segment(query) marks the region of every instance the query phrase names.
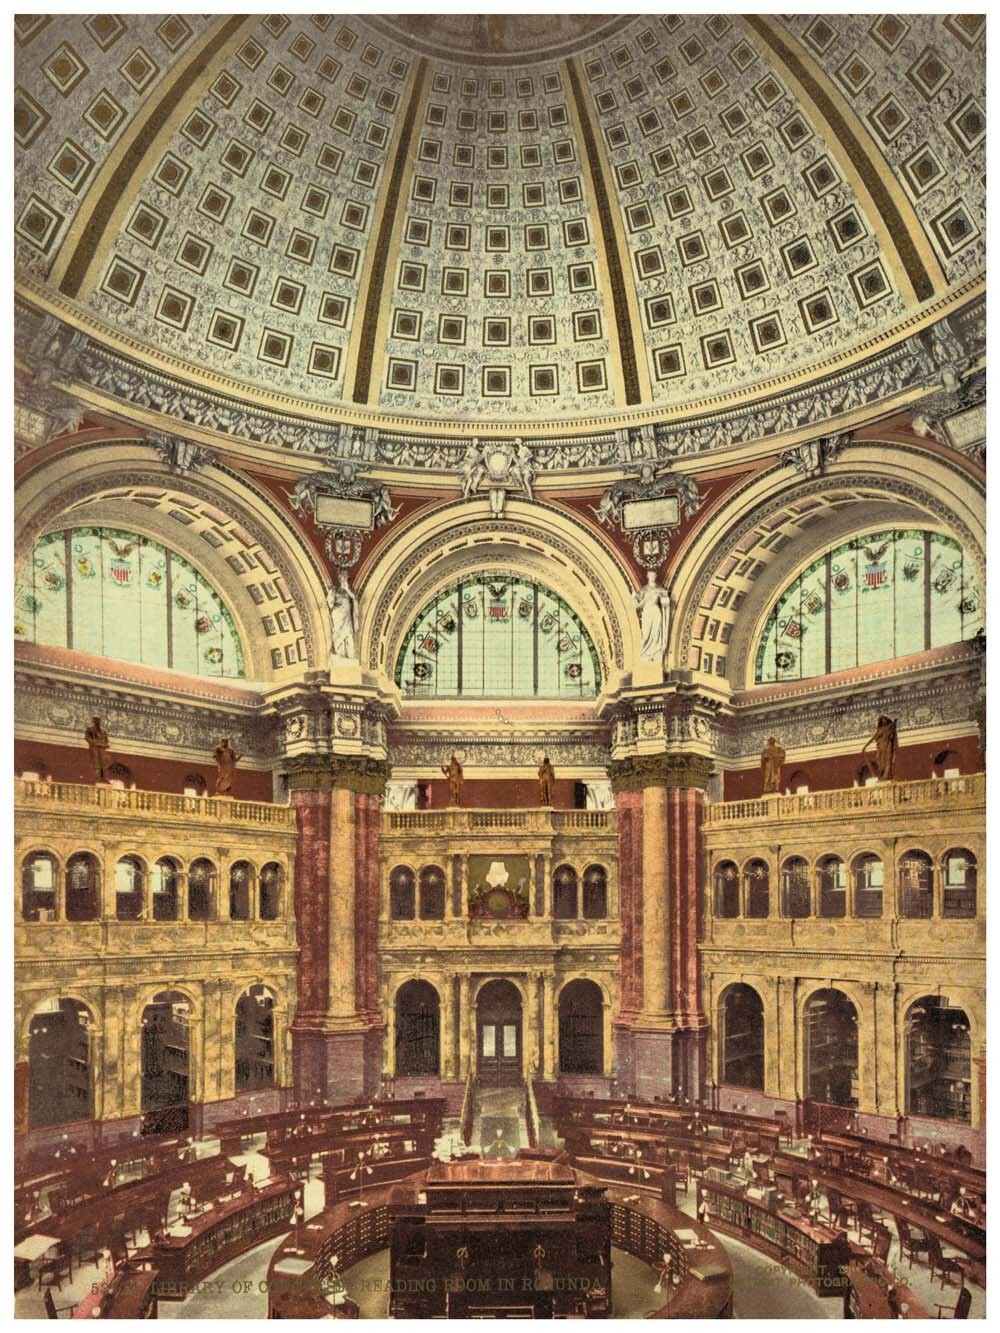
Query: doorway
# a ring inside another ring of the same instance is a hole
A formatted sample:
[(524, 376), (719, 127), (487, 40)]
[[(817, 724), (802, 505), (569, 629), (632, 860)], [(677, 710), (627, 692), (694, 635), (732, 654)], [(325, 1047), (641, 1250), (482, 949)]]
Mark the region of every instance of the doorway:
[(477, 1076), (482, 1086), (508, 1086), (522, 1081), (522, 1005), (520, 993), (510, 981), (499, 979), (487, 983), (480, 991), (477, 1000)]

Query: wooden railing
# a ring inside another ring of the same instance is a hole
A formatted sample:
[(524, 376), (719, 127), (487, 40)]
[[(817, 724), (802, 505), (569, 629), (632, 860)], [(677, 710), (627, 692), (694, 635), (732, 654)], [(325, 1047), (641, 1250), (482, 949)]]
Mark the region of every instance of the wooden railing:
[(985, 803), (985, 773), (947, 778), (879, 783), (870, 786), (812, 792), (789, 796), (773, 795), (735, 801), (707, 804), (705, 808), (705, 828), (748, 821), (754, 824), (822, 818), (840, 818), (849, 813), (853, 815), (892, 813), (907, 814), (914, 811), (964, 808), (972, 809)]
[(114, 814), (137, 814), (159, 817), (206, 820), (222, 824), (233, 823), (296, 831), (295, 811), (291, 806), (224, 798), (203, 797), (137, 789), (124, 789), (101, 785), (87, 785), (62, 782), (18, 779), (15, 786), (15, 804), (31, 809), (58, 808)]
[(577, 810), (556, 810), (541, 808), (490, 810), (482, 809), (448, 808), (426, 811), (388, 812), (385, 817), (387, 831), (391, 833), (454, 834), (501, 830), (508, 832), (550, 834), (562, 832), (591, 832), (614, 835), (616, 828), (615, 811)]

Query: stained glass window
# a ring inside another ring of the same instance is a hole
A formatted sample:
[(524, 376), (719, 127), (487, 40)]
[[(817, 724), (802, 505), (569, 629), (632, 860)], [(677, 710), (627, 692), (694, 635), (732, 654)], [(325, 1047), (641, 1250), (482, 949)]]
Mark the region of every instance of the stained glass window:
[(407, 696), (531, 697), (596, 697), (600, 684), (600, 670), (593, 642), (578, 618), (562, 599), (542, 585), (514, 574), (495, 573), (463, 580), (438, 594), (421, 612), (407, 636), (397, 662), (395, 680)]
[(119, 529), (88, 527), (48, 534), (35, 544), (30, 565), (15, 588), (15, 638), (69, 648), (110, 658), (167, 668), (192, 675), (241, 678), (245, 674), (242, 646), (231, 615), (216, 592), (185, 559), (145, 536)]
[(972, 638), (985, 625), (985, 607), (974, 569), (959, 543), (944, 534), (910, 529), (892, 529), (861, 535), (825, 553), (798, 575), (777, 600), (769, 616), (757, 654), (755, 681), (766, 683), (800, 679), (890, 659)]

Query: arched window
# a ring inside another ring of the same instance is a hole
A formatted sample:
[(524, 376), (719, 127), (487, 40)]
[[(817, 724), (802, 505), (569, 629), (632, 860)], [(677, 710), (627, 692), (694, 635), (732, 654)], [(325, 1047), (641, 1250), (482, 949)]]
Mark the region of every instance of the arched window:
[(950, 1006), (947, 997), (935, 995), (922, 997), (909, 1008), (906, 1021), (907, 1051), (907, 1110), (909, 1114), (929, 1116), (970, 1124), (971, 1106), (971, 1053), (968, 1017), (963, 1009)]
[(141, 1107), (144, 1114), (143, 1133), (154, 1133), (186, 1128), (190, 1070), (190, 1002), (182, 993), (168, 990), (157, 994), (144, 1009), (141, 1018)]
[(65, 647), (96, 655), (204, 676), (243, 677), (244, 671), (243, 649), (231, 615), (216, 591), (184, 558), (141, 534), (111, 528), (85, 527), (46, 535), (35, 544), (30, 567), (15, 589), (15, 637), (33, 642)]
[(872, 853), (864, 853), (855, 858), (852, 866), (854, 881), (854, 915), (859, 918), (881, 918), (883, 907), (884, 867), (882, 859)]
[(188, 872), (188, 919), (192, 921), (207, 921), (214, 918), (214, 910), (213, 893), (216, 876), (216, 869), (212, 862), (205, 858), (200, 858), (191, 863)]
[(928, 531), (898, 529), (872, 532), (848, 540), (814, 560), (780, 595), (770, 614), (756, 655), (756, 683), (802, 679), (894, 658), (969, 639), (984, 626), (985, 607), (973, 565), (955, 539)]
[(578, 914), (578, 880), (576, 871), (572, 866), (563, 865), (557, 868), (553, 876), (553, 917), (557, 919), (575, 919)]
[(397, 993), (395, 1003), (395, 1067), (397, 1075), (437, 1075), (439, 1067), (439, 1017), (440, 1003), (437, 991), (430, 983), (422, 980), (405, 982)]
[(945, 918), (958, 919), (973, 919), (976, 914), (977, 864), (975, 856), (966, 848), (948, 850), (943, 859), (942, 871), (943, 877), (942, 914)]
[(203, 797), (207, 795), (207, 782), (203, 775), (199, 773), (192, 773), (185, 776), (184, 780), (183, 789), (184, 795), (199, 797)]
[(762, 859), (753, 859), (747, 863), (744, 869), (746, 889), (746, 914), (748, 918), (767, 918), (769, 911), (769, 867)]
[(419, 883), (420, 919), (435, 920), (443, 919), (445, 906), (445, 874), (439, 866), (431, 866), (421, 869)]
[(953, 750), (944, 750), (933, 756), (931, 777), (942, 778), (957, 777), (961, 775), (961, 757)]
[(395, 681), (407, 696), (532, 697), (596, 697), (601, 683), (599, 663), (591, 637), (579, 618), (558, 595), (536, 582), (511, 573), (498, 572), (469, 577), (440, 592), (421, 612), (407, 635), (396, 663)]
[(29, 1128), (35, 1128), (85, 1119), (91, 1115), (91, 1075), (88, 1030), (92, 1015), (76, 1000), (63, 998), (42, 1004), (32, 1017), (29, 1032)]
[(274, 1087), (274, 996), (265, 986), (257, 984), (250, 987), (237, 1001), (235, 1016), (235, 1033), (234, 1048), (236, 1093)]
[(55, 857), (47, 853), (37, 852), (26, 857), (22, 864), (22, 916), (25, 921), (37, 921), (54, 918), (56, 903), (56, 885), (57, 863)]
[(277, 920), (280, 913), (280, 894), (282, 878), (281, 866), (277, 863), (271, 862), (263, 866), (260, 871), (258, 888), (259, 896), (259, 916), (261, 920)]
[(233, 863), (230, 868), (229, 877), (229, 915), (231, 920), (246, 921), (250, 919), (250, 911), (253, 871), (249, 863), (242, 860)]
[(587, 979), (577, 979), (570, 982), (563, 988), (559, 998), (559, 1069), (562, 1074), (603, 1074), (603, 998), (599, 985)]
[(144, 865), (137, 857), (129, 855), (119, 859), (115, 868), (116, 917), (120, 920), (139, 920), (142, 915), (145, 881)]
[(66, 871), (66, 921), (90, 921), (98, 919), (100, 896), (100, 867), (96, 857), (89, 853), (78, 853), (68, 859)]
[(738, 869), (732, 861), (726, 860), (717, 864), (713, 874), (714, 897), (714, 914), (717, 918), (730, 919), (738, 918), (740, 911), (740, 881)]
[(782, 914), (786, 917), (800, 919), (809, 917), (811, 913), (811, 900), (809, 867), (807, 862), (803, 857), (795, 856), (787, 859), (782, 866)]
[(794, 795), (801, 794), (807, 794), (810, 789), (810, 780), (806, 770), (797, 770), (787, 779), (787, 787), (789, 792)]
[(415, 918), (416, 881), (412, 870), (405, 866), (397, 866), (392, 871), (390, 877), (390, 917), (395, 920), (411, 920)]
[(857, 1015), (854, 1005), (842, 991), (827, 987), (811, 995), (805, 1007), (806, 1062), (808, 1096), (819, 1101), (850, 1107), (857, 1106), (858, 1050)]
[(723, 997), (719, 1079), (721, 1084), (762, 1090), (764, 1085), (764, 1028), (763, 1003), (757, 991), (747, 984), (739, 983), (728, 988)]
[(107, 770), (107, 782), (110, 787), (121, 790), (134, 789), (136, 785), (131, 770), (127, 765), (117, 762), (111, 764)]
[(843, 918), (846, 914), (846, 867), (841, 858), (835, 855), (823, 857), (819, 867), (820, 885), (819, 908), (819, 916), (825, 918)]
[(596, 864), (587, 867), (584, 872), (583, 881), (583, 916), (588, 919), (604, 919), (607, 915), (607, 875), (604, 867)]
[(919, 850), (910, 850), (900, 857), (898, 863), (898, 892), (900, 917), (912, 919), (928, 919), (932, 916), (933, 902), (932, 862), (930, 856)]
[(155, 921), (178, 920), (178, 885), (179, 865), (169, 857), (164, 857), (157, 860), (152, 869), (151, 875), (152, 901), (152, 914)]

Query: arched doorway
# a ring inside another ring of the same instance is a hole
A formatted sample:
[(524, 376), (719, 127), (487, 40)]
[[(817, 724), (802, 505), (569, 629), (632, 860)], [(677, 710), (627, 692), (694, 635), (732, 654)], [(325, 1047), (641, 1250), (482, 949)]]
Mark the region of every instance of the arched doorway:
[(91, 1017), (86, 1008), (74, 999), (61, 998), (41, 1005), (32, 1018), (29, 1031), (29, 1125), (31, 1129), (85, 1119), (91, 1115), (91, 1087), (88, 1027)]
[(274, 1025), (273, 1012), (275, 997), (265, 985), (257, 984), (248, 988), (237, 1001), (235, 1013), (234, 1036), (235, 1092), (254, 1091), (275, 1086), (274, 1069)]
[(856, 1107), (858, 1103), (858, 1050), (857, 1013), (854, 1005), (843, 992), (833, 988), (824, 988), (814, 993), (805, 1006), (805, 1020), (807, 1096), (817, 1101), (847, 1107)]
[(477, 996), (477, 1076), (482, 1083), (495, 1086), (519, 1083), (522, 1077), (522, 1005), (520, 993), (510, 980), (498, 979), (485, 984)]
[(762, 1090), (764, 1085), (764, 1022), (762, 1001), (756, 990), (745, 983), (737, 983), (727, 989), (722, 1004), (719, 1080), (720, 1084)]
[(142, 1013), (141, 1105), (143, 1114), (143, 1133), (172, 1132), (187, 1128), (189, 1085), (189, 1026), (191, 1005), (186, 996), (175, 990), (157, 993)]
[(561, 992), (559, 1000), (559, 1069), (562, 1074), (603, 1074), (603, 996), (597, 984), (587, 979), (578, 979), (568, 983)]
[(964, 1010), (950, 1004), (946, 996), (929, 995), (919, 998), (909, 1009), (906, 1020), (907, 1056), (907, 1112), (911, 1115), (928, 1116), (968, 1124), (971, 1119), (971, 1055), (969, 1018)]
[(437, 1075), (439, 1071), (440, 1025), (440, 1003), (437, 991), (428, 981), (415, 980), (403, 984), (397, 993), (395, 1003), (395, 1070), (397, 1075)]

